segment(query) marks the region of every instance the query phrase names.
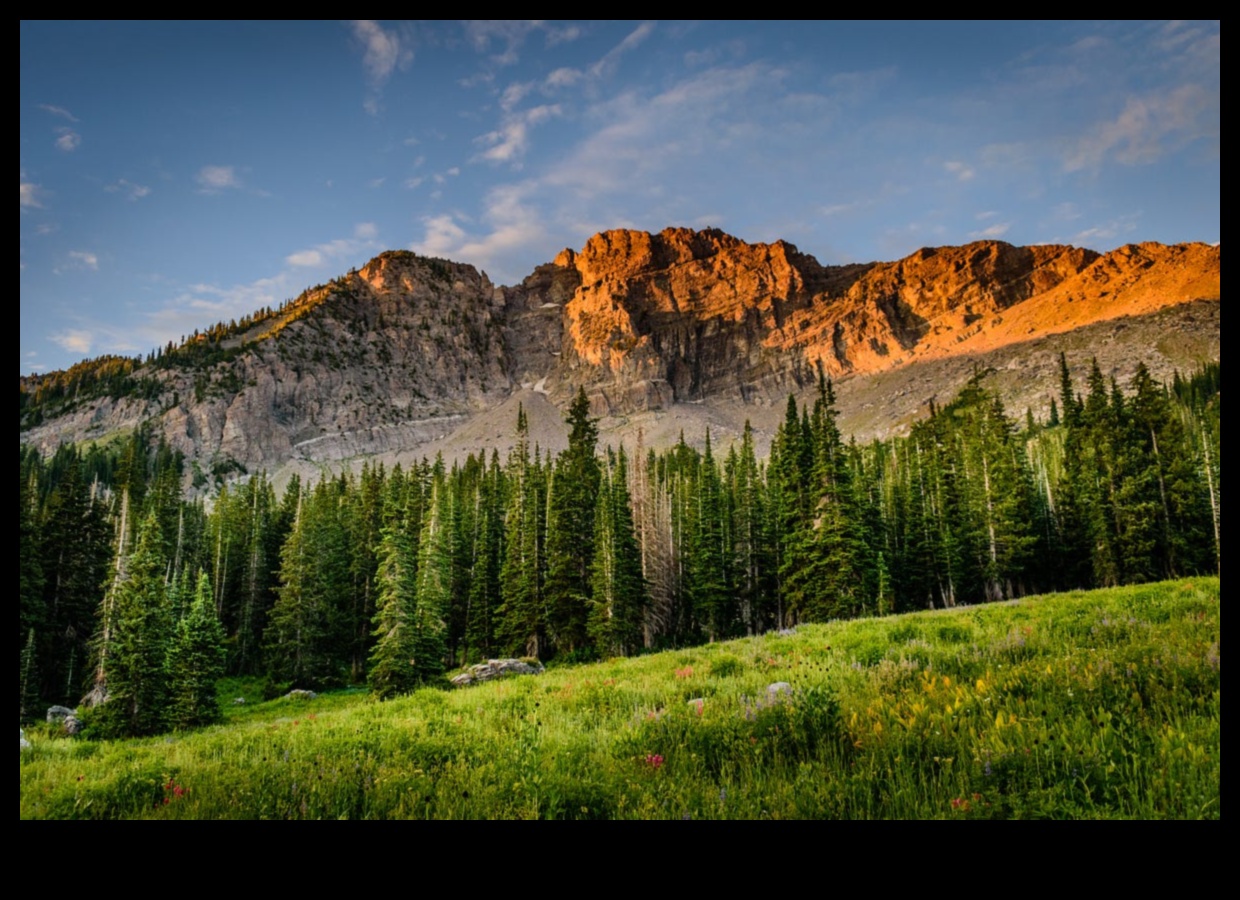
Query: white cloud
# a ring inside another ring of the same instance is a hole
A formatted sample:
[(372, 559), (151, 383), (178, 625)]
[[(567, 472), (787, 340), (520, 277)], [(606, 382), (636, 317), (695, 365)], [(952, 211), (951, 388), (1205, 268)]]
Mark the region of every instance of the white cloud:
[(983, 229), (969, 233), (969, 237), (976, 240), (984, 240), (997, 239), (1003, 236), (1010, 229), (1011, 223), (996, 223)]
[(59, 149), (66, 152), (71, 152), (79, 147), (82, 141), (80, 134), (67, 127), (56, 128), (56, 130), (59, 135), (55, 141), (55, 146)]
[(529, 33), (544, 27), (544, 23), (537, 20), (514, 21), (504, 20), (474, 20), (465, 23), (466, 35), (477, 52), (490, 52), (492, 41), (504, 44), (503, 52), (489, 57), (493, 63), (503, 66), (513, 65), (519, 61), (519, 50)]
[(377, 249), (378, 226), (371, 222), (364, 222), (355, 225), (352, 238), (334, 240), (292, 253), (285, 258), (286, 264), (295, 268), (312, 268), (334, 263), (338, 265), (348, 262), (359, 265), (363, 261), (358, 257)]
[(536, 187), (535, 182), (523, 182), (519, 184), (501, 186), (488, 193), (482, 217), (491, 230), (484, 234), (469, 234), (456, 222), (459, 217), (448, 214), (423, 218), (422, 223), (425, 230), (422, 240), (411, 245), (411, 249), (424, 255), (441, 256), (468, 262), (481, 268), (501, 267), (499, 274), (502, 280), (514, 281), (521, 276), (502, 267), (520, 251), (544, 245), (547, 240), (547, 233), (540, 216), (528, 197)]
[(351, 23), (354, 37), (362, 47), (362, 61), (371, 93), (363, 100), (363, 107), (368, 114), (376, 117), (380, 111), (379, 94), (396, 69), (406, 70), (413, 61), (412, 38), (408, 32), (402, 35), (395, 30), (385, 29), (373, 20), (358, 20)]
[(450, 168), (445, 172), (449, 176), (459, 176), (461, 171), (459, 167), (454, 166)]
[(563, 88), (570, 87), (584, 77), (584, 73), (580, 70), (567, 67), (561, 67), (551, 72), (546, 78), (543, 85), (548, 88)]
[(94, 343), (95, 337), (90, 331), (79, 329), (69, 329), (49, 335), (50, 339), (64, 349), (68, 351), (85, 355), (89, 354)]
[(286, 263), (295, 267), (315, 267), (321, 265), (323, 261), (323, 256), (318, 250), (305, 250), (293, 253), (286, 257)]
[(502, 93), (500, 99), (500, 106), (506, 112), (510, 112), (534, 87), (534, 82), (511, 83)]
[(616, 46), (590, 67), (590, 74), (595, 77), (601, 77), (611, 74), (618, 65), (619, 60), (622, 55), (640, 45), (654, 30), (655, 25), (649, 21), (640, 25), (628, 35)]
[(203, 192), (212, 193), (228, 188), (241, 188), (241, 183), (234, 166), (224, 166), (208, 165), (201, 168), (195, 177)]
[(354, 35), (363, 45), (363, 65), (373, 87), (380, 88), (398, 67), (405, 68), (412, 62), (414, 52), (407, 46), (403, 46), (400, 36), (394, 31), (385, 30), (373, 20), (359, 20), (352, 23)]
[(84, 251), (70, 251), (68, 254), (70, 260), (82, 267), (97, 271), (98, 269), (98, 258), (96, 254)]
[(1135, 231), (1140, 217), (1140, 213), (1134, 213), (1114, 218), (1109, 221), (1077, 232), (1071, 239), (1073, 243), (1084, 244), (1091, 241), (1100, 240), (1111, 240)]
[(1218, 137), (1218, 95), (1198, 84), (1184, 84), (1175, 88), (1127, 98), (1124, 108), (1115, 118), (1096, 124), (1069, 149), (1064, 160), (1064, 170), (1071, 171), (1099, 167), (1109, 159), (1128, 165), (1148, 164), (1157, 160), (1167, 152), (1202, 137)]
[(68, 120), (75, 123), (80, 120), (66, 109), (62, 107), (48, 104), (38, 104), (39, 108), (51, 114)]
[(943, 164), (944, 169), (951, 174), (955, 176), (957, 180), (962, 182), (970, 180), (974, 177), (975, 171), (965, 163), (958, 161), (948, 161)]
[(515, 162), (523, 156), (528, 148), (530, 128), (543, 123), (561, 114), (562, 110), (560, 104), (550, 104), (535, 107), (505, 116), (500, 128), (476, 139), (476, 143), (489, 146), (475, 158), (494, 162)]
[(127, 194), (127, 198), (132, 201), (146, 197), (152, 192), (150, 187), (133, 183), (125, 179), (120, 179), (116, 182), (105, 186), (104, 190), (111, 193), (123, 191)]
[(42, 206), (40, 195), (42, 191), (40, 185), (30, 182), (20, 181), (20, 192), (19, 207), (24, 208), (41, 208)]
[(584, 34), (584, 30), (580, 27), (575, 25), (571, 25), (561, 28), (548, 28), (546, 35), (546, 39), (545, 46), (551, 47), (561, 43), (568, 43), (576, 40)]
[(415, 189), (421, 185), (426, 179), (420, 175), (415, 177), (411, 177), (405, 180), (404, 186), (409, 189)]

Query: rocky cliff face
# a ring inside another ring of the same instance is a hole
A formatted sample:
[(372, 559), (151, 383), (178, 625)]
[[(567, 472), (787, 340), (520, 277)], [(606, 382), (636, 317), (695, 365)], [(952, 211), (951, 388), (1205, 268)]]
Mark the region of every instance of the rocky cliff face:
[(816, 379), (819, 369), (834, 377), (879, 372), (911, 362), (992, 350), (1035, 334), (1056, 333), (1109, 318), (1219, 295), (1219, 249), (1198, 245), (1124, 247), (1105, 256), (1069, 246), (1016, 247), (992, 240), (959, 247), (925, 248), (897, 262), (825, 267), (787, 243), (747, 244), (720, 232), (667, 229), (659, 234), (616, 230), (593, 236), (580, 253), (564, 253), (558, 261), (577, 270), (582, 282), (565, 308), (562, 356), (553, 383), (560, 396), (582, 384), (592, 393), (596, 412), (619, 414), (681, 402), (723, 397), (746, 399), (779, 397)]
[(279, 315), (223, 342), (229, 352), (211, 363), (138, 368), (133, 377), (148, 386), (140, 392), (66, 405), (56, 417), (23, 431), (21, 438), (49, 451), (61, 440), (90, 440), (155, 418), (169, 441), (203, 469), (232, 461), (252, 471), (296, 460), (340, 460), (421, 446), (444, 437), (525, 387), (562, 404), (583, 386), (600, 416), (625, 416), (700, 402), (770, 405), (816, 380), (819, 369), (837, 378), (872, 374), (931, 361), (983, 354), (1124, 316), (1141, 315), (1198, 299), (1217, 300), (1220, 292), (1220, 249), (1203, 245), (1130, 245), (1105, 255), (1067, 246), (1016, 247), (996, 241), (921, 250), (896, 262), (825, 267), (788, 243), (750, 244), (716, 230), (667, 229), (657, 234), (620, 230), (594, 235), (578, 253), (567, 249), (514, 287), (495, 287), (473, 267), (398, 251), (382, 254), (358, 271), (307, 292)]

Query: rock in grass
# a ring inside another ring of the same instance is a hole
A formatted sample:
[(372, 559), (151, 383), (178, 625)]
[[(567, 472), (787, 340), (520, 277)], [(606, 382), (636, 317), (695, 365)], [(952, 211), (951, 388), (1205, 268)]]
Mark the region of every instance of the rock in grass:
[(46, 715), (46, 721), (50, 724), (54, 724), (62, 722), (67, 718), (76, 714), (76, 710), (71, 708), (57, 705), (48, 708)]
[(65, 734), (72, 736), (79, 734), (82, 729), (83, 725), (82, 721), (75, 715), (67, 715), (62, 722), (62, 726)]
[(243, 705), (247, 702), (244, 697), (237, 697), (232, 701), (233, 705)]
[(491, 680), (511, 675), (534, 675), (541, 674), (546, 670), (538, 660), (508, 658), (506, 659), (493, 659), (471, 666), (467, 671), (452, 678), (451, 683), (457, 687)]
[(767, 697), (769, 701), (779, 701), (787, 698), (791, 698), (793, 691), (792, 686), (786, 682), (776, 682), (767, 686), (766, 691)]
[(285, 694), (285, 699), (309, 701), (317, 699), (317, 695), (314, 691), (302, 689), (294, 689)]
[(31, 747), (30, 742), (24, 737), (24, 730), (19, 727), (19, 732), (20, 744), (19, 751), (27, 749)]

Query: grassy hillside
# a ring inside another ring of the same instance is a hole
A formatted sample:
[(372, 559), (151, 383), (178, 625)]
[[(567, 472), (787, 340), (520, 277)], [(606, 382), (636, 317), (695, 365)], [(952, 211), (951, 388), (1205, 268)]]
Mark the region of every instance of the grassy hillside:
[[(577, 667), (451, 691), (426, 690), (383, 704), (349, 691), (309, 701), (280, 700), (229, 708), (227, 724), (170, 738), (94, 743), (34, 732), (20, 762), (20, 817), (159, 818), (805, 818), (1220, 817), (1220, 581), (1214, 578), (1032, 598), (1003, 604), (829, 624), (687, 650)], [(766, 690), (777, 681), (789, 684), (790, 692)]]

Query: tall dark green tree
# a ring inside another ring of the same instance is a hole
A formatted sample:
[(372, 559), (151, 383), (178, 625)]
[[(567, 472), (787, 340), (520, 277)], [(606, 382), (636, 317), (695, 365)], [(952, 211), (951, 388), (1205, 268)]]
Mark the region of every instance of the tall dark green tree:
[(644, 620), (647, 597), (642, 572), (641, 556), (635, 536), (628, 485), (627, 460), (622, 447), (618, 455), (608, 451), (608, 468), (602, 479), (596, 506), (594, 534), (595, 544), (592, 563), (590, 633), (600, 653), (607, 655), (630, 655), (642, 645)]
[(384, 698), (411, 691), (417, 686), (419, 679), (416, 663), (418, 648), (414, 620), (417, 582), (416, 563), (404, 521), (394, 515), (383, 530), (377, 555), (379, 560), (376, 585), (377, 607), (374, 617), (374, 647), (370, 657), (368, 679), (371, 691)]
[(498, 611), (498, 638), (505, 651), (539, 657), (549, 651), (543, 587), (545, 572), (545, 493), (540, 465), (530, 458), (527, 421), (523, 409), (518, 410), (517, 441), (510, 453), (507, 465), (508, 500), (505, 516), (504, 556), (501, 571), (501, 605)]
[(547, 574), (545, 592), (551, 634), (558, 649), (570, 652), (588, 645), (587, 623), (591, 590), (591, 566), (594, 544), (595, 509), (599, 492), (601, 472), (596, 456), (597, 430), (596, 421), (589, 416), (590, 405), (584, 389), (580, 389), (568, 413), (569, 444), (556, 461), (549, 490), (549, 509), (547, 519)]
[(168, 690), (167, 656), (172, 627), (165, 577), (168, 565), (158, 518), (152, 510), (144, 519), (139, 531), (135, 548), (118, 576), (110, 604), (106, 605), (97, 646), (100, 660), (98, 669), (105, 701), (96, 715), (100, 731), (110, 736), (137, 736), (157, 733), (165, 727)]
[(413, 666), (420, 681), (426, 681), (443, 673), (447, 649), (445, 616), (452, 597), (452, 533), (450, 517), (451, 497), (444, 480), (442, 465), (438, 465), (432, 481), (431, 492), (420, 538), (414, 607), (411, 621), (414, 649)]
[(217, 695), (217, 683), (224, 674), (226, 657), (224, 645), (225, 635), (217, 615), (209, 578), (205, 571), (199, 570), (192, 606), (178, 623), (168, 656), (168, 690), (167, 725), (177, 728), (190, 728), (219, 722), (222, 717)]

